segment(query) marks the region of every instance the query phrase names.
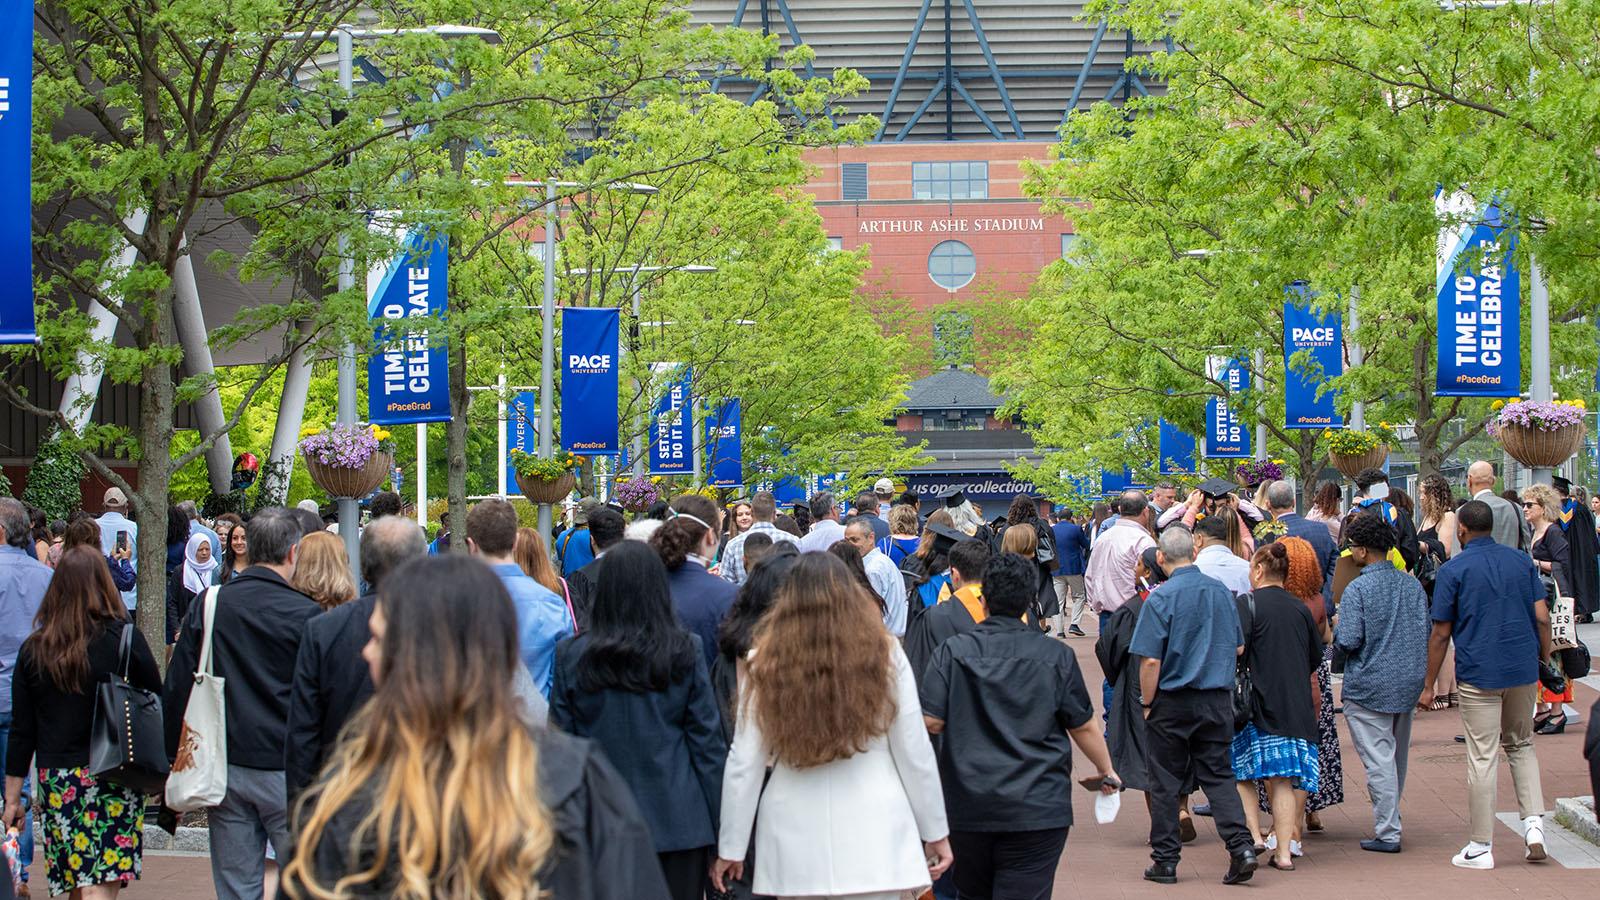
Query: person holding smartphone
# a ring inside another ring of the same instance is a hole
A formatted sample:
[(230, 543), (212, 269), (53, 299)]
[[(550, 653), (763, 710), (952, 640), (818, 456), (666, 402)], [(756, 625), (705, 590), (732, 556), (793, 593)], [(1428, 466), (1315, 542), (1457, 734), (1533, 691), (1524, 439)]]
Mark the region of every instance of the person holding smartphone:
[(1121, 788), (1076, 659), (1067, 645), (1028, 625), (1022, 617), (1037, 594), (1038, 564), (1013, 553), (1002, 553), (988, 560), (982, 572), (982, 602), (989, 615), (971, 631), (947, 639), (934, 654), (922, 681), (921, 700), (927, 730), (940, 737), (936, 749), (954, 859), (954, 886), (962, 898), (1049, 898), (1072, 820), (1071, 784), (1072, 743), (1076, 743), (1096, 769), (1084, 786), (1111, 795)]

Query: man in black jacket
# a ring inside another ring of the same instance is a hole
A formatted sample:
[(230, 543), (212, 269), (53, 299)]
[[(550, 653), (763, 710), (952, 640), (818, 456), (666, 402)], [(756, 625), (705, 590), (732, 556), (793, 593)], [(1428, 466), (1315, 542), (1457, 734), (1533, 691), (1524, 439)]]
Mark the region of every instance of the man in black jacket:
[(301, 792), (314, 781), (345, 722), (374, 692), (369, 669), (361, 653), (370, 636), (368, 623), (384, 578), (402, 563), (427, 554), (426, 538), (416, 523), (400, 516), (386, 516), (369, 523), (361, 534), (362, 577), (370, 592), (358, 599), (321, 614), (306, 623), (295, 664), (287, 717), (287, 743), (284, 749), (285, 788), (291, 812)]
[(588, 515), (588, 529), (595, 556), (594, 560), (575, 570), (568, 578), (568, 589), (579, 631), (587, 630), (589, 619), (604, 553), (623, 539), (626, 523), (622, 514), (608, 507), (599, 507)]
[[(288, 509), (270, 508), (253, 517), (247, 528), (248, 556), (252, 563), (218, 592), (212, 641), (213, 671), (225, 684), (228, 790), (221, 804), (209, 811), (212, 873), (219, 900), (241, 900), (261, 897), (266, 841), (285, 859), (290, 851), (283, 765), (287, 706), (294, 664), (305, 623), (321, 611), (315, 602), (291, 587), (302, 524)], [(182, 720), (192, 688), (205, 630), (204, 595), (191, 604), (171, 659), (164, 691), (168, 757), (178, 758)]]

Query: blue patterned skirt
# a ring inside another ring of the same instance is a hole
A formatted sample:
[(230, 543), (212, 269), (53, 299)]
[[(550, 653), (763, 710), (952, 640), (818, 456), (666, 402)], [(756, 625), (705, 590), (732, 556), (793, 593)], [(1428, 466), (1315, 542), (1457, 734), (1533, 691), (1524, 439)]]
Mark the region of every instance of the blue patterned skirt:
[(1236, 781), (1251, 781), (1270, 778), (1289, 778), (1295, 789), (1310, 792), (1317, 792), (1320, 781), (1319, 756), (1317, 746), (1304, 739), (1267, 734), (1257, 730), (1252, 722), (1234, 736), (1231, 749), (1232, 761)]

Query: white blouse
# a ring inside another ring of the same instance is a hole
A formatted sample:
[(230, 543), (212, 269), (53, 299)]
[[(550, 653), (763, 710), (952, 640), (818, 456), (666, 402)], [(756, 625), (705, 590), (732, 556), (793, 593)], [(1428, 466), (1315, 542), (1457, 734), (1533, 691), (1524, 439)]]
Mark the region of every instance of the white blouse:
[[(753, 822), (757, 824), (753, 890), (758, 894), (782, 896), (831, 896), (919, 889), (931, 884), (923, 843), (946, 838), (949, 832), (935, 756), (923, 720), (916, 684), (908, 661), (897, 642), (892, 642), (897, 712), (888, 732), (873, 739), (861, 754), (803, 770), (777, 762), (763, 792), (770, 752), (753, 713), (740, 716), (724, 774), (718, 856), (732, 860), (745, 859)], [(740, 709), (752, 709), (741, 695)]]

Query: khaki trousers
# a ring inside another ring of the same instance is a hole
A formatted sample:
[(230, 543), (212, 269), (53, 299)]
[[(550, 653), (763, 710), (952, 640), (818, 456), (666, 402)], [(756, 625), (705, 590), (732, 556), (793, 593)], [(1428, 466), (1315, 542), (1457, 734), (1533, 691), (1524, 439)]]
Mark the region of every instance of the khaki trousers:
[(1471, 841), (1491, 844), (1494, 831), (1499, 749), (1503, 749), (1510, 765), (1520, 816), (1524, 818), (1544, 813), (1539, 768), (1532, 740), (1533, 732), (1532, 717), (1538, 689), (1537, 683), (1502, 689), (1482, 689), (1461, 681), (1459, 685), (1461, 711), (1468, 755), (1468, 782)]

